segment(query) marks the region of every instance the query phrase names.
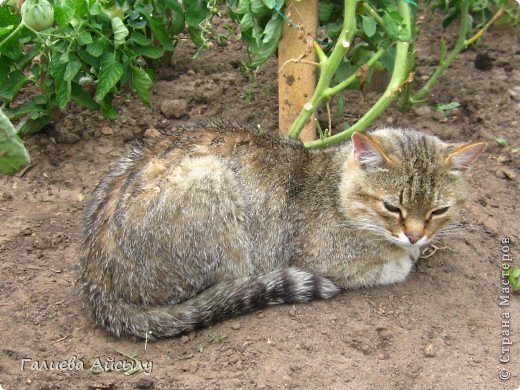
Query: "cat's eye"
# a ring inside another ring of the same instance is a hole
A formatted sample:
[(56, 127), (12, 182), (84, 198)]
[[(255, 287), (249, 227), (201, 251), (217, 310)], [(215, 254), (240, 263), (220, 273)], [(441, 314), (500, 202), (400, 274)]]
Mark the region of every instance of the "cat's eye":
[(449, 207), (443, 207), (432, 211), (430, 215), (433, 216), (440, 216), (446, 214), (447, 210), (448, 212)]
[(401, 209), (398, 207), (390, 204), (386, 202), (383, 202), (383, 206), (384, 206), (386, 210), (392, 213), (396, 213), (401, 214)]

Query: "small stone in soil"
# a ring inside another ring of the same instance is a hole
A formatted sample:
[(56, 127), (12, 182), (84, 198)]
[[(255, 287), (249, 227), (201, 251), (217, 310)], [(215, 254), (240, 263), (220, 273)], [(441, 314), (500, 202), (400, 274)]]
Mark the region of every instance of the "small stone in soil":
[(477, 53), (474, 63), (475, 68), (481, 71), (488, 71), (492, 69), (493, 65), (493, 59), (486, 53)]
[(239, 330), (241, 326), (242, 325), (238, 322), (235, 322), (231, 324), (231, 329), (235, 330)]
[(182, 99), (168, 99), (170, 100), (165, 100), (161, 102), (160, 109), (162, 113), (165, 117), (169, 119), (173, 118), (178, 119), (186, 115), (188, 106), (186, 101)]
[(436, 355), (433, 344), (429, 344), (424, 350), (424, 355), (427, 357), (434, 357)]
[(103, 135), (113, 135), (113, 129), (111, 127), (105, 126), (106, 127), (102, 127), (101, 130), (100, 130)]
[(427, 105), (423, 105), (419, 107), (418, 107), (414, 110), (415, 114), (419, 116), (427, 116), (431, 114), (432, 113), (432, 109)]
[(22, 235), (26, 236), (30, 236), (33, 232), (31, 228), (32, 227), (27, 227), (21, 231)]
[(152, 138), (159, 137), (161, 134), (161, 132), (154, 128), (149, 128), (147, 129), (146, 129), (143, 135), (146, 138)]
[(189, 337), (185, 335), (184, 334), (181, 338), (181, 343), (184, 344), (185, 344), (190, 341)]

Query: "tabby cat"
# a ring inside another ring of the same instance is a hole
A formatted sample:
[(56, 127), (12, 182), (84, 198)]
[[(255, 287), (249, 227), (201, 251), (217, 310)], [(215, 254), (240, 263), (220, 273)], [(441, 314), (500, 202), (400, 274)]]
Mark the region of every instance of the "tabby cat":
[(382, 128), (367, 135), (355, 133), (351, 142), (324, 150), (306, 150), (300, 142), (275, 138), (227, 122), (216, 122), (189, 129), (183, 128), (141, 144), (119, 161), (97, 187), (87, 211), (87, 222), (81, 249), (79, 285), (96, 322), (116, 336), (129, 335), (146, 338), (175, 336), (223, 319), (270, 305), (331, 298), (344, 289), (390, 284), (405, 280), (424, 245), (449, 226), (468, 194), (463, 174), (485, 148), (485, 143), (449, 145), (435, 137), (411, 130)]

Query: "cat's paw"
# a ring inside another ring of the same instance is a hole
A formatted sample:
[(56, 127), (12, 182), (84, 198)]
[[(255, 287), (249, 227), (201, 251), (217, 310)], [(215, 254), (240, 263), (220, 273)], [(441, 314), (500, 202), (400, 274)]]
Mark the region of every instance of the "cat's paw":
[(406, 279), (412, 267), (413, 262), (409, 256), (405, 256), (398, 260), (391, 261), (381, 266), (377, 282), (377, 284), (384, 285), (392, 284), (402, 282)]

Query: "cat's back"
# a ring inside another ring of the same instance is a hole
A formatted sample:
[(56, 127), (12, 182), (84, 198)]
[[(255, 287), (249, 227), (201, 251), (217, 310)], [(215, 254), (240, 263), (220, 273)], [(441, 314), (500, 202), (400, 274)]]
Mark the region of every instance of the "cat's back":
[[(87, 212), (87, 218), (91, 224), (109, 220), (114, 216), (123, 215), (128, 219), (128, 207), (130, 203), (141, 207), (134, 207), (135, 210), (146, 210), (145, 206), (157, 201), (168, 192), (174, 191), (180, 200), (184, 193), (203, 192), (209, 189), (214, 195), (221, 191), (229, 195), (241, 189), (246, 192), (267, 193), (280, 196), (287, 193), (295, 172), (299, 171), (308, 158), (308, 153), (299, 141), (285, 140), (279, 137), (263, 134), (259, 131), (229, 121), (215, 121), (173, 129), (153, 138), (145, 139), (136, 145), (113, 166), (97, 187)], [(140, 218), (144, 215), (136, 214), (131, 217)]]

